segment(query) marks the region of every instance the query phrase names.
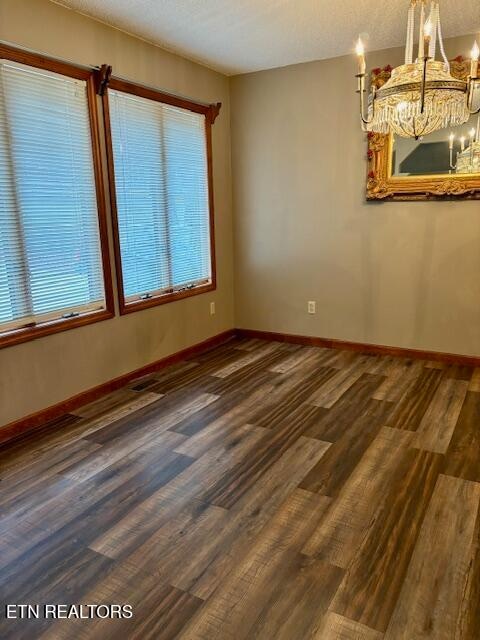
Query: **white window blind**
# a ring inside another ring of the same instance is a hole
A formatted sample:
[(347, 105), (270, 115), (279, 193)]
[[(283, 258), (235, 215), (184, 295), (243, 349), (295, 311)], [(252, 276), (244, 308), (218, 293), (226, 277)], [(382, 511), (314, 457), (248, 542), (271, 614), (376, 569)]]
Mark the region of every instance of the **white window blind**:
[(10, 329), (105, 307), (102, 265), (86, 82), (0, 59), (0, 332)]
[(211, 281), (210, 234), (205, 122), (205, 116), (183, 109), (115, 90), (109, 90), (109, 98), (117, 209), (124, 293), (127, 302), (151, 295), (158, 295)]

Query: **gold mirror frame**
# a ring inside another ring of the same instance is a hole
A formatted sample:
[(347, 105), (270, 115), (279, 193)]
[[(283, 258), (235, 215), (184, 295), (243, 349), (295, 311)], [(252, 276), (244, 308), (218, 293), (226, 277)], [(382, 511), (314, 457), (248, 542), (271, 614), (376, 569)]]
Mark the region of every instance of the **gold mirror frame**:
[[(412, 177), (392, 176), (392, 157), (393, 135), (370, 132), (367, 134), (368, 144), (368, 168), (366, 193), (368, 200), (425, 200), (439, 198), (450, 198), (476, 199), (480, 198), (480, 174), (436, 175), (416, 176)], [(451, 74), (458, 79), (467, 80), (470, 70), (469, 61), (461, 55), (450, 61), (451, 67)], [(382, 69), (374, 69), (371, 73), (371, 82), (377, 88), (381, 87), (390, 77), (392, 68), (388, 65)]]

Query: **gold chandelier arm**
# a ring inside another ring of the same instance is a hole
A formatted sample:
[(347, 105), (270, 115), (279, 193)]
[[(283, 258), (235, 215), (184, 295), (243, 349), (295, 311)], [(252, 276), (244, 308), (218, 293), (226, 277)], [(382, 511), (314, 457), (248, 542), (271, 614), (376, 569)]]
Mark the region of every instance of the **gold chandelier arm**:
[(457, 165), (456, 161), (454, 165), (453, 160), (453, 149), (450, 149), (449, 154), (450, 152), (450, 167), (452, 170), (456, 170)]
[(359, 93), (359, 98), (360, 116), (362, 123), (365, 127), (372, 123), (374, 119), (375, 115), (375, 87), (372, 88), (372, 113), (370, 118), (368, 118), (368, 112), (366, 117), (364, 114), (365, 112), (365, 105), (364, 94), (366, 93), (365, 86), (365, 74), (359, 74), (357, 76), (359, 80), (359, 87), (357, 93)]
[(480, 87), (480, 79), (470, 77), (469, 80), (467, 92), (467, 110), (471, 115), (475, 115), (480, 113), (480, 105), (477, 109), (473, 109), (473, 99), (475, 87), (478, 82)]

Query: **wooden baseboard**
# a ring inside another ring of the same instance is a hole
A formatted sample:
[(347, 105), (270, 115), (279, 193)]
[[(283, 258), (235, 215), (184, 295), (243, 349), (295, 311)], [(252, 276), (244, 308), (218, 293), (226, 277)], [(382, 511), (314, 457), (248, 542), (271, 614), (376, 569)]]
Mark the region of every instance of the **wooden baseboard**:
[(232, 329), (159, 360), (80, 393), (66, 400), (30, 415), (10, 423), (0, 428), (0, 444), (23, 436), (28, 432), (32, 431), (42, 426), (46, 423), (80, 407), (124, 386), (133, 380), (157, 371), (170, 365), (208, 350), (222, 344), (236, 335), (236, 331)]
[(247, 329), (236, 329), (236, 335), (241, 337), (293, 343), (310, 346), (324, 347), (336, 349), (350, 350), (370, 354), (383, 355), (408, 358), (413, 359), (421, 359), (444, 362), (448, 364), (463, 365), (475, 367), (480, 367), (480, 357), (431, 351), (388, 346), (339, 340), (326, 338), (296, 335)]

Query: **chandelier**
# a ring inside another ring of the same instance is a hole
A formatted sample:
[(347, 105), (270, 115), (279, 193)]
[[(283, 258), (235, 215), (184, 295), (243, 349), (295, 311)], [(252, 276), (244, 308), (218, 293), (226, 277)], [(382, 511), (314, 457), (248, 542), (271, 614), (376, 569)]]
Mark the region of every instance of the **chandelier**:
[[(439, 2), (435, 0), (411, 0), (408, 12), (407, 33), (404, 64), (393, 69), (389, 80), (379, 88), (371, 86), (365, 116), (365, 87), (366, 67), (364, 47), (360, 38), (357, 44), (356, 50), (359, 68), (358, 79), (358, 92), (360, 96), (360, 112), (363, 130), (385, 134), (394, 133), (402, 137), (417, 139), (439, 129), (465, 124), (473, 113), (480, 113), (480, 108), (473, 109), (475, 89), (479, 83), (478, 72), (480, 50), (476, 42), (472, 50), (470, 75), (466, 81), (454, 78), (450, 72), (450, 65), (444, 50), (440, 20)], [(420, 11), (418, 55), (414, 60), (414, 42), (416, 9), (419, 5)], [(443, 60), (436, 60), (437, 44)], [(428, 5), (430, 10), (426, 20)]]
[(472, 128), (469, 132), (469, 144), (466, 145), (466, 136), (462, 135), (459, 139), (460, 143), (460, 150), (457, 154), (456, 161), (453, 161), (455, 134), (452, 132), (449, 137), (449, 159), (450, 168), (457, 173), (476, 173), (480, 172), (480, 115), (477, 120), (476, 128)]

